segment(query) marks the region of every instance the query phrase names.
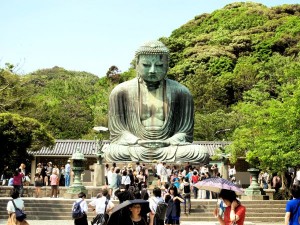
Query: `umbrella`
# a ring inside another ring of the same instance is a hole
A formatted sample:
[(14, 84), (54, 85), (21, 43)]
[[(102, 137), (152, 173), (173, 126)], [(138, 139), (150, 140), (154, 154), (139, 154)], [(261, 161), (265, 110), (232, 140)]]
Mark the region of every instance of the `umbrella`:
[(194, 186), (199, 189), (206, 190), (207, 190), (218, 193), (223, 189), (231, 190), (235, 192), (237, 195), (242, 194), (245, 192), (239, 187), (233, 183), (225, 179), (218, 177), (212, 177), (214, 178), (209, 178), (202, 181), (200, 181), (193, 185)]
[(150, 212), (149, 203), (148, 201), (140, 199), (136, 199), (132, 200), (127, 200), (122, 203), (118, 205), (113, 209), (109, 219), (107, 225), (115, 225), (124, 224), (124, 221), (128, 220), (130, 216), (129, 206), (135, 204), (140, 204), (141, 206), (141, 216), (146, 217), (147, 213), (149, 213)]

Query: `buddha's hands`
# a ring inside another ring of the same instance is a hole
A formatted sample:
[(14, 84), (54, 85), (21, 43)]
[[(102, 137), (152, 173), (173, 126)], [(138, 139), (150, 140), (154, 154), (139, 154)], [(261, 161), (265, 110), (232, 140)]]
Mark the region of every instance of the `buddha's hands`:
[(167, 140), (139, 140), (138, 139), (137, 144), (143, 147), (148, 148), (155, 149), (165, 147), (170, 145), (170, 142)]
[(191, 143), (187, 143), (185, 138), (186, 134), (184, 133), (178, 133), (174, 135), (170, 138), (166, 140), (169, 141), (170, 145), (186, 145)]

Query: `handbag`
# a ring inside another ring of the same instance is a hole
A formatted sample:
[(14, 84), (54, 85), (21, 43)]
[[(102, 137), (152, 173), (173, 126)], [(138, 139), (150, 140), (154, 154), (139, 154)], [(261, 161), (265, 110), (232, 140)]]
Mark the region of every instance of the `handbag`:
[(16, 217), (16, 221), (17, 220), (21, 222), (24, 221), (24, 220), (27, 216), (25, 212), (22, 210), (16, 207), (15, 202), (14, 204), (14, 200), (12, 200), (13, 205), (14, 205)]

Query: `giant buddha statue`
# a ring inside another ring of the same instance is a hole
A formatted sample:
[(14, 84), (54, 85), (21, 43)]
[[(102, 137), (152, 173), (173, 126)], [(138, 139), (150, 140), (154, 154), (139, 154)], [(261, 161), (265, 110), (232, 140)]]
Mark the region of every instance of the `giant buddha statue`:
[(193, 98), (187, 88), (179, 83), (166, 77), (168, 69), (169, 51), (164, 44), (158, 41), (150, 41), (141, 46), (136, 52), (136, 67), (137, 77), (131, 80), (122, 83), (116, 86), (110, 94), (109, 107), (109, 128), (111, 139), (111, 143), (105, 152), (105, 158), (109, 161), (137, 161), (150, 162), (155, 160), (168, 162), (183, 161), (208, 163), (209, 155), (206, 149), (198, 145), (193, 145), (194, 111)]

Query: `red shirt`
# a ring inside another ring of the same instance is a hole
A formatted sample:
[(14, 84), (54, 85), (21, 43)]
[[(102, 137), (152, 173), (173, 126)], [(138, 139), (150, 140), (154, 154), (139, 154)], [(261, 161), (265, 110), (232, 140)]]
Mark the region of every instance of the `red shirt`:
[(13, 177), (13, 185), (22, 185), (22, 179), (24, 176), (24, 174), (23, 173), (19, 173), (18, 175)]
[(192, 178), (192, 183), (194, 183), (194, 184), (198, 182), (199, 180), (199, 176), (197, 175), (193, 175)]
[[(238, 225), (242, 225), (244, 224), (246, 208), (242, 205), (240, 205), (235, 209), (235, 213), (239, 218), (240, 219), (236, 222)], [(231, 207), (226, 207), (224, 214), (224, 219), (225, 225), (231, 225), (232, 223), (232, 221), (230, 221), (230, 215)]]

